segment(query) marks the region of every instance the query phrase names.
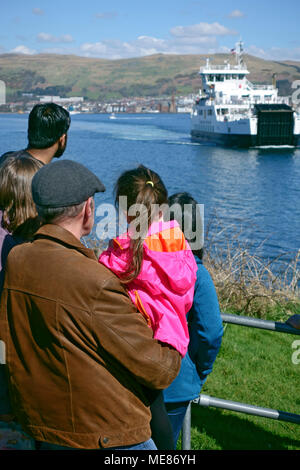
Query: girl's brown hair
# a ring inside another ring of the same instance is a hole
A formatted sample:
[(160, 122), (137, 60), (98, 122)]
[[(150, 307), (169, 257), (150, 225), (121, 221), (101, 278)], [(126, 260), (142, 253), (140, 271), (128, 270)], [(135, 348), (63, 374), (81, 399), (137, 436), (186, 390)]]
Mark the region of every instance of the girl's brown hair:
[(8, 157), (0, 167), (0, 207), (3, 212), (2, 225), (5, 228), (12, 234), (27, 240), (31, 238), (39, 225), (36, 208), (32, 198), (31, 186), (31, 182), (34, 175), (43, 165), (39, 160), (33, 158), (20, 156), (22, 157)]
[(121, 279), (123, 283), (128, 283), (137, 277), (141, 269), (143, 258), (143, 243), (150, 225), (152, 221), (152, 217), (156, 214), (159, 207), (168, 203), (168, 194), (165, 186), (158, 174), (141, 164), (138, 168), (126, 171), (119, 177), (115, 186), (115, 203), (118, 208), (121, 202), (120, 197), (126, 197), (126, 209), (136, 205), (142, 205), (145, 210), (140, 212), (139, 218), (140, 222), (140, 236), (131, 239), (130, 252), (130, 261), (126, 271), (123, 275)]

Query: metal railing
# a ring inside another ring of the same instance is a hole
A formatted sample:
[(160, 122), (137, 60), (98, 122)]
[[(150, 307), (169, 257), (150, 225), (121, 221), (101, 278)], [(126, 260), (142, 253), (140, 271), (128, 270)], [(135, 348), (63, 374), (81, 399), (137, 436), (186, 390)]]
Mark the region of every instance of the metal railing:
[[(213, 407), (220, 408), (242, 413), (263, 417), (281, 421), (291, 422), (296, 424), (300, 424), (300, 415), (278, 410), (250, 405), (248, 404), (212, 397), (201, 393), (198, 398), (189, 403), (183, 423), (181, 435), (181, 450), (191, 450), (191, 403), (195, 403), (201, 406), (208, 407)], [(222, 313), (221, 316), (224, 323), (229, 323), (237, 325), (290, 334), (296, 335), (300, 335), (300, 330), (294, 328), (285, 323), (258, 319), (250, 317), (227, 314)]]

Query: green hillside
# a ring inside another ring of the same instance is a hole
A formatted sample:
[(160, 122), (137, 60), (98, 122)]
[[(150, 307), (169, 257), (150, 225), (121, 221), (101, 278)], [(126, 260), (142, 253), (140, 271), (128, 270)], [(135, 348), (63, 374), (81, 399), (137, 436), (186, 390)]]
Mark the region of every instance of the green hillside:
[[(207, 56), (201, 55), (166, 55), (160, 54), (138, 58), (115, 60), (94, 59), (70, 55), (61, 55), (47, 54), (29, 55), (3, 54), (0, 58), (0, 79), (6, 83), (8, 99), (15, 99), (24, 92), (38, 94), (48, 94), (66, 96), (84, 96), (90, 99), (107, 99), (111, 98), (157, 96), (176, 94), (186, 94), (199, 91), (200, 81), (198, 74), (199, 67), (204, 64)], [(252, 82), (263, 83), (270, 83), (275, 72), (280, 94), (285, 95), (291, 93), (291, 82), (300, 79), (300, 62), (283, 62), (268, 61), (252, 56), (245, 55), (245, 61), (251, 74), (249, 78)], [(221, 64), (226, 60), (234, 61), (234, 57), (223, 54), (217, 54), (211, 57), (214, 63)]]

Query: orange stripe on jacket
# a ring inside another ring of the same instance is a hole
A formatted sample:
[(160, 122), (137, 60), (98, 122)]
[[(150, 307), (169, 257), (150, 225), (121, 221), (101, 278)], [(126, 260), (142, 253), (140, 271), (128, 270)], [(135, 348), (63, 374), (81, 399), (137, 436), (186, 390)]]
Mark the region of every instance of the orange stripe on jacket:
[(145, 239), (145, 243), (150, 250), (160, 252), (174, 252), (184, 250), (186, 250), (186, 243), (184, 235), (179, 227), (172, 227), (174, 228), (164, 230), (160, 232), (152, 234)]
[(150, 327), (152, 327), (152, 323), (150, 318), (145, 309), (138, 293), (136, 289), (134, 292), (135, 294), (136, 306), (141, 314), (144, 316), (147, 322), (147, 325)]

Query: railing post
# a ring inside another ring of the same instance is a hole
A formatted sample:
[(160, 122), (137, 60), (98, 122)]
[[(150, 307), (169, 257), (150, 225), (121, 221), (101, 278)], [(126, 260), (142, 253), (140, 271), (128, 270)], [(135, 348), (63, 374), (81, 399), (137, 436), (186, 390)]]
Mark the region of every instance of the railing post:
[(300, 330), (294, 328), (286, 323), (282, 323), (268, 320), (256, 319), (258, 318), (237, 315), (221, 313), (221, 317), (223, 322), (243, 326), (278, 332), (291, 334), (296, 335), (300, 335)]
[(213, 407), (220, 408), (242, 413), (263, 417), (280, 421), (284, 421), (293, 423), (300, 424), (300, 415), (295, 414), (273, 409), (256, 406), (238, 402), (231, 401), (209, 396), (204, 394), (200, 394), (199, 398), (195, 399), (193, 402), (201, 406), (206, 407)]
[(182, 439), (182, 443), (181, 446), (182, 450), (190, 450), (191, 448), (191, 402), (190, 402), (187, 409), (184, 419), (182, 429), (181, 435)]

